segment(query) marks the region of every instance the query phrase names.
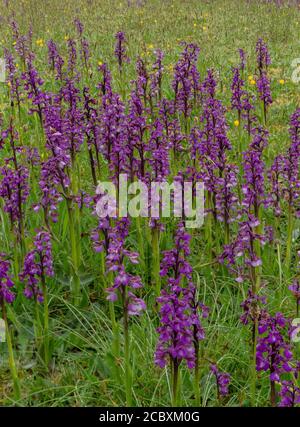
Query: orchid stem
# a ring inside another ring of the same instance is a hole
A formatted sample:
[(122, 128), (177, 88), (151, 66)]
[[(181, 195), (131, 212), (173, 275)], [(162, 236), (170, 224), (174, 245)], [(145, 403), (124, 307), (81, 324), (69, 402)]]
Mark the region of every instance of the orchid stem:
[(199, 359), (199, 342), (197, 342), (195, 346), (195, 363), (194, 376), (195, 396), (195, 406), (198, 407), (200, 406), (200, 378)]
[(46, 285), (44, 276), (42, 276), (42, 286), (43, 294), (44, 302), (43, 300), (44, 311), (43, 338), (43, 346), (44, 360), (46, 368), (46, 370), (48, 370), (50, 358), (49, 349), (49, 315), (48, 298), (47, 287)]
[(126, 406), (131, 408), (132, 404), (132, 375), (130, 363), (130, 345), (129, 328), (128, 307), (127, 294), (127, 290), (125, 286), (123, 293), (123, 308), (124, 330), (124, 350), (125, 372), (125, 380), (126, 402)]
[(177, 407), (178, 405), (178, 396), (179, 392), (178, 388), (179, 382), (179, 367), (178, 363), (176, 359), (174, 359), (172, 365), (173, 370), (172, 375), (172, 407)]
[(72, 270), (72, 282), (71, 291), (74, 305), (77, 306), (80, 304), (81, 298), (81, 291), (79, 273), (78, 268), (79, 270), (79, 259), (80, 257), (78, 247), (79, 242), (77, 240), (76, 230), (75, 226), (73, 206), (72, 205), (72, 201), (68, 200), (67, 202), (69, 222), (69, 228), (71, 248)]
[(288, 216), (287, 235), (286, 256), (285, 261), (285, 266), (287, 270), (288, 271), (290, 267), (291, 257), (292, 240), (293, 230), (293, 216), (292, 209), (291, 205), (289, 205), (288, 212)]
[(160, 294), (161, 283), (160, 276), (160, 257), (159, 236), (159, 229), (156, 225), (152, 231), (152, 243), (153, 265), (153, 280), (156, 290), (156, 295), (159, 296)]

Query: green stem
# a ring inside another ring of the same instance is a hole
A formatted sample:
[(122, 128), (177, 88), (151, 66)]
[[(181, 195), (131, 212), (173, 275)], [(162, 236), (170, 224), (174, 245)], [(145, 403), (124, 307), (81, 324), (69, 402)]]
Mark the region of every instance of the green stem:
[(228, 222), (226, 221), (224, 225), (225, 229), (225, 245), (229, 244), (230, 238), (230, 231)]
[[(113, 301), (109, 301), (109, 311), (111, 323), (112, 333), (112, 354), (114, 359), (115, 365), (114, 374), (118, 382), (122, 381), (121, 380), (120, 371), (120, 336), (119, 325), (116, 319), (114, 303)], [(105, 254), (103, 257), (103, 283), (104, 287), (112, 286), (114, 279), (113, 272), (105, 272)]]
[(200, 378), (199, 359), (199, 342), (197, 342), (195, 346), (195, 367), (194, 374), (195, 400), (195, 406), (198, 407), (200, 406)]
[[(256, 369), (256, 353), (258, 333), (258, 318), (255, 312), (252, 328), (252, 350), (251, 373), (251, 405), (255, 407), (256, 387), (257, 376)], [(252, 267), (251, 271), (252, 283), (252, 291), (253, 295), (257, 295), (259, 291), (261, 283), (261, 266), (256, 267)], [(256, 228), (255, 232), (259, 235), (263, 234), (262, 213), (260, 208), (255, 208), (255, 215), (259, 220), (259, 224)], [(254, 241), (254, 249), (257, 257), (261, 258), (262, 254), (261, 245), (259, 240)]]
[(179, 379), (179, 365), (176, 359), (174, 359), (172, 363), (172, 378), (172, 407), (177, 407), (178, 405), (178, 395), (179, 395), (178, 391)]
[(36, 297), (35, 298), (35, 319), (34, 328), (36, 344), (37, 353), (38, 353), (40, 348), (41, 342), (41, 324), (40, 313), (39, 304)]
[(286, 251), (285, 266), (287, 270), (288, 271), (290, 267), (291, 257), (292, 240), (293, 228), (293, 214), (291, 205), (289, 205), (288, 212), (288, 216), (287, 235), (287, 242)]
[[(14, 273), (15, 277), (18, 277), (20, 272), (20, 265), (22, 265), (21, 262), (18, 250), (18, 248), (17, 244), (14, 244), (13, 253), (13, 265)], [(18, 292), (19, 293), (23, 293), (23, 290), (19, 289)]]
[(125, 369), (125, 380), (126, 402), (126, 406), (131, 408), (132, 404), (132, 375), (130, 363), (130, 344), (128, 314), (128, 308), (127, 291), (124, 287), (123, 303), (124, 333), (124, 347)]
[(152, 245), (153, 265), (152, 264), (153, 272), (153, 280), (155, 287), (156, 291), (156, 295), (159, 296), (160, 294), (161, 283), (160, 272), (160, 255), (159, 234), (159, 229), (156, 225), (152, 230)]
[(253, 345), (252, 351), (251, 372), (251, 406), (253, 407), (255, 406), (256, 390), (256, 382), (257, 378), (256, 367), (256, 349), (257, 345), (258, 329), (258, 322), (257, 318), (253, 321), (252, 332), (252, 347)]
[(275, 238), (277, 241), (276, 245), (277, 253), (277, 259), (279, 271), (279, 279), (280, 289), (281, 289), (283, 273), (282, 268), (281, 246), (280, 241), (280, 226), (279, 219), (276, 215), (275, 222)]
[(2, 311), (3, 319), (5, 323), (6, 335), (6, 339), (8, 351), (9, 360), (9, 364), (12, 378), (14, 387), (14, 391), (15, 399), (20, 401), (21, 393), (20, 383), (19, 379), (15, 362), (14, 355), (9, 327), (8, 323), (6, 309), (5, 304), (6, 303), (2, 302)]
[(44, 299), (43, 303), (44, 307), (44, 317), (43, 322), (44, 320), (43, 340), (44, 360), (46, 368), (47, 369), (48, 369), (50, 360), (49, 345), (49, 316), (48, 297), (47, 288), (44, 275), (42, 275), (42, 283), (43, 297)]
[[(207, 223), (207, 227), (205, 228), (207, 244), (208, 252), (208, 261), (211, 262), (213, 258), (212, 251), (212, 212), (209, 211), (207, 214), (207, 220), (206, 218)], [(210, 210), (212, 206), (211, 194), (209, 191), (207, 194), (207, 202), (206, 200), (207, 205), (207, 209)]]
[(237, 159), (239, 166), (238, 183), (237, 187), (238, 193), (238, 197), (240, 204), (242, 200), (242, 188), (243, 164), (243, 145), (241, 127), (242, 127), (240, 113), (239, 111), (238, 116), (239, 125), (238, 128), (238, 148)]
[(276, 407), (276, 392), (275, 381), (270, 381), (270, 402), (272, 407)]
[(69, 228), (71, 249), (72, 269), (72, 282), (71, 291), (74, 305), (77, 306), (80, 304), (81, 298), (81, 292), (79, 272), (80, 257), (79, 250), (79, 243), (77, 238), (72, 201), (67, 199), (68, 216), (69, 220)]
[(106, 279), (105, 262), (105, 254), (103, 250), (100, 254), (100, 267), (101, 279), (102, 289), (101, 287), (100, 292), (106, 287)]
[(140, 264), (141, 272), (145, 273), (146, 272), (145, 261), (144, 240), (143, 234), (142, 230), (141, 217), (137, 217), (136, 219), (137, 231), (138, 242), (139, 252)]
[[(253, 268), (254, 273), (253, 276), (253, 284), (252, 289), (255, 296), (258, 292), (260, 288), (261, 282), (261, 273), (262, 271), (261, 266), (258, 266)], [(255, 243), (255, 252), (257, 257), (260, 258), (262, 257), (262, 250), (260, 241), (256, 240)], [(264, 232), (262, 226), (261, 221), (260, 219), (260, 224), (256, 229), (256, 233), (260, 235)]]
[(242, 163), (242, 154), (243, 150), (242, 137), (242, 131), (241, 133), (242, 128), (241, 119), (241, 114), (239, 110), (238, 112), (238, 123), (239, 121), (238, 128), (238, 140), (239, 138), (238, 144), (239, 156), (240, 162), (240, 166)]
[[(109, 301), (109, 309), (112, 327), (113, 339), (112, 347), (113, 349), (113, 354), (117, 362), (120, 357), (120, 342), (119, 329), (118, 324), (116, 320), (115, 315), (114, 303), (111, 301)], [(118, 366), (118, 363), (115, 365)]]
[(280, 243), (277, 243), (277, 256), (279, 271), (279, 283), (281, 289), (282, 281), (282, 271), (281, 258)]

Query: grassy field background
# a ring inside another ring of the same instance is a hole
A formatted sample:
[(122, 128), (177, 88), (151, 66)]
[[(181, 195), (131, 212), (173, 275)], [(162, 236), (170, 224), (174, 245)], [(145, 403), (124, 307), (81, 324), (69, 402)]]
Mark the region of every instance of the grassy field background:
[[(128, 39), (128, 54), (133, 59), (126, 69), (127, 89), (134, 74), (135, 58), (140, 55), (151, 62), (155, 48), (161, 48), (165, 54), (165, 68), (170, 77), (181, 50), (180, 41), (197, 43), (201, 49), (200, 71), (204, 72), (207, 68), (212, 67), (219, 71), (223, 99), (230, 99), (229, 83), (231, 78), (231, 69), (238, 61), (238, 48), (244, 49), (249, 57), (247, 68), (248, 75), (255, 73), (255, 44), (259, 37), (265, 39), (269, 45), (272, 57), (271, 73), (273, 101), (270, 128), (276, 130), (276, 135), (271, 135), (272, 139), (277, 137), (282, 141), (286, 135), (287, 119), (299, 102), (299, 90), (297, 85), (290, 80), (293, 72), (292, 61), (299, 57), (300, 6), (292, 2), (283, 2), (279, 8), (275, 2), (253, 1), (195, 1), (143, 1), (139, 2), (97, 1), (76, 2), (44, 1), (42, 7), (39, 2), (29, 1), (3, 2), (1, 9), (0, 48), (10, 47), (11, 36), (8, 21), (8, 16), (14, 16), (24, 33), (32, 24), (34, 48), (42, 75), (47, 72), (45, 66), (47, 59), (47, 40), (53, 39), (65, 53), (67, 37), (74, 37), (76, 30), (73, 25), (74, 17), (78, 16), (84, 25), (86, 36), (89, 40), (93, 66), (96, 68), (99, 61), (107, 63), (112, 71), (117, 76), (116, 60), (113, 55), (115, 41), (114, 36), (117, 31), (124, 31)], [(170, 89), (170, 81), (164, 80), (166, 90)], [(280, 79), (286, 80), (284, 86), (279, 83)]]

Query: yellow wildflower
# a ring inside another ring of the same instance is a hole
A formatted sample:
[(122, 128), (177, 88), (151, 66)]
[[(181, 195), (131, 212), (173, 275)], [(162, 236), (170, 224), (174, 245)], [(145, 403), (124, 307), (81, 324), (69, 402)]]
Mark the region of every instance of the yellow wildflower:
[(36, 42), (37, 45), (41, 47), (45, 46), (44, 45), (44, 43), (43, 39), (37, 39)]

